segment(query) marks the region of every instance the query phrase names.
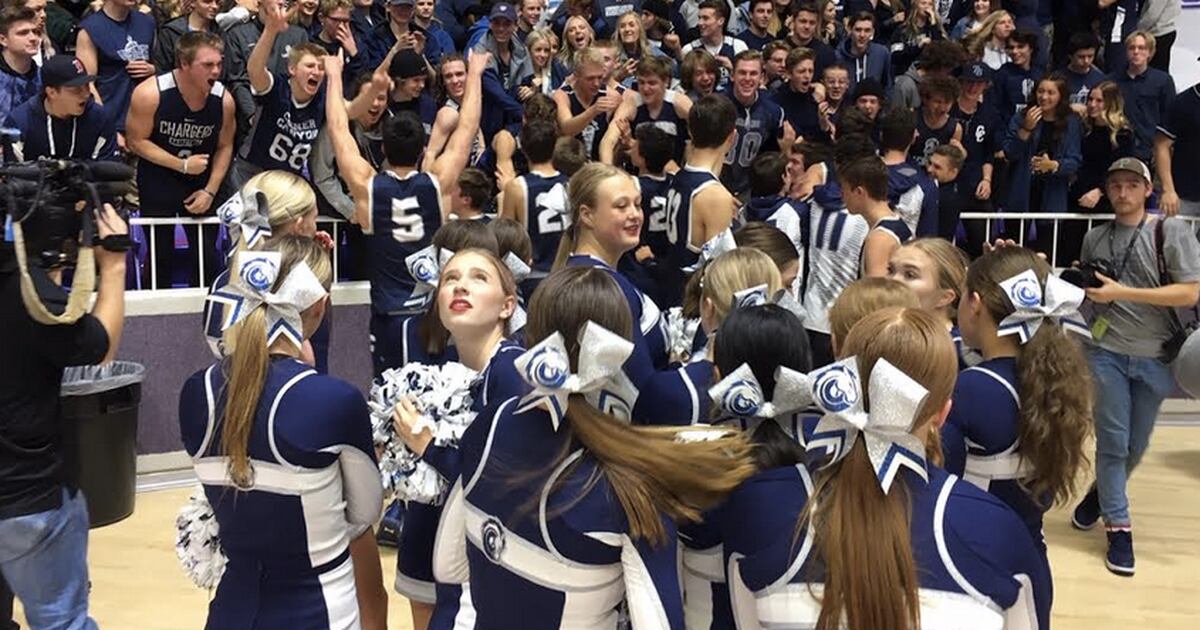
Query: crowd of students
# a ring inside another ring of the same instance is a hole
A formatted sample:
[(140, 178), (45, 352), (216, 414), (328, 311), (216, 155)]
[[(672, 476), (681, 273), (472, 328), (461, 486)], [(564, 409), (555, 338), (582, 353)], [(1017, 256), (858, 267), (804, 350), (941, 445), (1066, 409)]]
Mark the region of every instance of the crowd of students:
[[(396, 431), (453, 489), (439, 506), (409, 502), (399, 532), (395, 588), (411, 601), (415, 627), (635, 627), (1049, 627), (1053, 590), (1041, 520), (1050, 507), (1070, 501), (1089, 464), (1084, 446), (1095, 431), (1095, 482), (1073, 513), (1079, 529), (1105, 522), (1109, 571), (1135, 572), (1126, 478), (1144, 454), (1158, 408), (1171, 389), (1169, 346), (1180, 328), (1170, 308), (1194, 305), (1200, 292), (1200, 242), (1176, 213), (1200, 214), (1200, 193), (1184, 168), (1200, 148), (1200, 90), (1178, 94), (1167, 70), (1178, 1), (1070, 3), (912, 0), (781, 2), (567, 0), (556, 8), (525, 2), (275, 0), (141, 7), (133, 0), (109, 0), (80, 21), (76, 39), (55, 36), (36, 0), (0, 9), (0, 98), (10, 98), (15, 158), (70, 157), (135, 161), (142, 217), (220, 216), (233, 244), (187, 230), (192, 249), (204, 248), (210, 294), (204, 328), (219, 361), (187, 381), (180, 398), (180, 432), (218, 519), (229, 566), (210, 607), (208, 626), (384, 627), (386, 606), (372, 526), (383, 508), (367, 406), (352, 387), (327, 374), (331, 240), (315, 223), (319, 212), (345, 219), (339, 251), (349, 277), (369, 279), (372, 371), (456, 361), (481, 374), (473, 387), (476, 417), (459, 444), (435, 444), (410, 402), (395, 407)], [(979, 211), (1115, 213), (1092, 231), (1011, 217), (991, 231), (959, 214)], [(173, 227), (155, 227), (157, 286), (177, 281)], [(1084, 262), (1074, 285), (1050, 269)], [(1026, 234), (1030, 250), (1000, 238)]]

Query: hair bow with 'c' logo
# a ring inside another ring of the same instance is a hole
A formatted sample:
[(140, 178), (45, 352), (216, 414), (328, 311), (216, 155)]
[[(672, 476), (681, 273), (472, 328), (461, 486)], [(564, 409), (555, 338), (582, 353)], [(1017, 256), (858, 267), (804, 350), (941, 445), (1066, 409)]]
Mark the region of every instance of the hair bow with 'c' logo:
[(269, 210), (265, 195), (261, 191), (247, 186), (235, 194), (218, 208), (216, 213), (219, 219), (230, 229), (240, 227), (243, 240), (247, 247), (256, 247), (263, 239), (272, 237), (272, 230), (269, 219)]
[(1017, 334), (1022, 345), (1034, 337), (1044, 320), (1049, 319), (1063, 328), (1091, 338), (1090, 329), (1078, 310), (1085, 296), (1084, 290), (1052, 275), (1047, 275), (1044, 292), (1034, 270), (1028, 269), (999, 284), (1015, 310), (1000, 322), (997, 333), (1001, 336)]
[(571, 374), (569, 355), (562, 335), (556, 332), (514, 360), (517, 370), (534, 390), (522, 398), (516, 411), (523, 412), (546, 401), (554, 429), (558, 429), (566, 412), (570, 394), (583, 394), (602, 411), (620, 416), (627, 415), (634, 402), (627, 399), (629, 385), (622, 371), (623, 364), (633, 351), (633, 343), (589, 320), (580, 333), (580, 341), (578, 374)]
[(868, 455), (882, 489), (886, 494), (900, 469), (906, 467), (927, 481), (925, 447), (922, 441), (910, 433), (917, 416), (928, 395), (928, 391), (906, 374), (885, 360), (879, 359), (871, 372), (869, 388), (871, 411), (866, 411), (863, 388), (856, 357), (849, 357), (809, 374), (814, 402), (824, 411), (805, 450), (821, 452), (832, 457), (821, 467), (826, 467), (840, 461), (849, 453), (861, 432)]
[(282, 255), (278, 252), (263, 252), (243, 251), (236, 255), (233, 270), (236, 274), (227, 286), (212, 293), (207, 299), (225, 305), (225, 320), (222, 324), (222, 330), (226, 330), (243, 319), (258, 306), (265, 304), (267, 308), (267, 337), (269, 345), (282, 335), (299, 347), (303, 343), (304, 337), (300, 313), (313, 305), (328, 293), (305, 262), (294, 265), (275, 292), (271, 290), (278, 278)]
[(702, 245), (698, 260), (694, 265), (683, 268), (683, 272), (693, 273), (702, 268), (707, 263), (727, 252), (737, 248), (737, 244), (734, 238), (732, 230), (728, 228), (713, 237)]
[[(431, 245), (405, 257), (405, 264), (416, 283), (412, 299), (420, 304), (428, 304), (437, 289), (443, 269), (457, 252)], [(515, 282), (519, 282), (529, 275), (531, 268), (510, 251), (502, 261), (512, 274)], [(527, 314), (521, 305), (517, 304), (508, 322), (507, 327), (510, 334), (522, 329), (527, 321)]]
[(812, 402), (810, 379), (807, 375), (780, 365), (774, 374), (775, 384), (773, 401), (766, 401), (764, 392), (749, 365), (744, 363), (708, 390), (710, 396), (719, 409), (727, 415), (735, 417), (768, 419), (777, 417), (800, 410)]
[(773, 297), (768, 295), (768, 285), (762, 284), (735, 292), (732, 301), (731, 310), (735, 310), (770, 304), (774, 304), (786, 310), (796, 316), (802, 323), (805, 319), (805, 312), (803, 307), (795, 298), (788, 289), (780, 289)]

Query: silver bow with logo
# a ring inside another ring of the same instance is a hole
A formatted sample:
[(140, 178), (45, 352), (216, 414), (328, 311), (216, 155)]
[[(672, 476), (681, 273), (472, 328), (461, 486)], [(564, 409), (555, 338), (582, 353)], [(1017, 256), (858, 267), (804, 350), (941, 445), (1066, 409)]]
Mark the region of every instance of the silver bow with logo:
[(1000, 322), (997, 333), (1001, 336), (1017, 334), (1022, 345), (1034, 337), (1043, 322), (1048, 320), (1059, 325), (1064, 329), (1091, 338), (1090, 329), (1078, 310), (1085, 297), (1085, 291), (1053, 275), (1047, 275), (1044, 292), (1035, 272), (1030, 269), (999, 283), (1015, 311)]
[(803, 307), (786, 288), (776, 292), (774, 296), (768, 295), (768, 285), (762, 284), (735, 292), (733, 297), (731, 310), (735, 310), (770, 304), (774, 304), (783, 308), (798, 318), (802, 323), (805, 319), (805, 312)]
[(703, 244), (700, 251), (698, 261), (693, 265), (682, 269), (688, 273), (693, 273), (702, 268), (706, 264), (721, 255), (738, 247), (733, 235), (732, 229), (727, 228), (710, 239)]
[[(405, 264), (412, 278), (417, 282), (411, 299), (416, 300), (426, 305), (434, 299), (442, 271), (457, 252), (431, 245), (405, 257)], [(518, 283), (530, 274), (531, 269), (518, 257), (510, 252), (502, 260)], [(527, 321), (527, 313), (521, 305), (517, 304), (507, 323), (508, 334), (512, 334), (522, 329)]]
[(245, 185), (242, 190), (232, 196), (217, 209), (216, 215), (228, 229), (240, 228), (242, 238), (247, 247), (254, 248), (263, 240), (272, 236), (272, 230), (269, 219), (269, 210), (265, 195), (257, 189)]
[(223, 331), (238, 323), (257, 307), (265, 304), (267, 308), (266, 330), (268, 346), (281, 336), (285, 337), (298, 347), (304, 342), (303, 328), (300, 314), (327, 295), (325, 288), (305, 262), (293, 266), (276, 291), (272, 291), (278, 278), (282, 255), (278, 252), (241, 251), (237, 254), (231, 271), (235, 274), (228, 285), (212, 293), (207, 299), (225, 306), (222, 327)]
[(868, 455), (882, 489), (886, 494), (901, 468), (908, 468), (923, 479), (928, 480), (924, 443), (910, 432), (929, 391), (886, 360), (879, 358), (871, 372), (869, 390), (871, 411), (865, 410), (865, 398), (856, 357), (849, 357), (809, 374), (813, 400), (824, 413), (806, 447), (810, 453), (831, 456), (821, 467), (826, 467), (843, 459), (853, 447), (859, 435), (863, 436)]
[(773, 400), (766, 402), (764, 392), (749, 365), (744, 363), (708, 390), (709, 394), (717, 407), (726, 415), (731, 417), (768, 419), (778, 417), (801, 410), (812, 402), (810, 379), (807, 375), (783, 366), (776, 368)]
[(629, 399), (629, 383), (622, 370), (623, 364), (633, 351), (633, 343), (589, 320), (580, 333), (578, 373), (571, 373), (569, 357), (563, 336), (556, 332), (517, 358), (514, 362), (518, 372), (533, 389), (520, 400), (517, 412), (523, 412), (545, 402), (550, 414), (553, 427), (557, 431), (566, 412), (570, 394), (583, 394), (602, 411), (620, 416), (632, 409), (633, 400)]

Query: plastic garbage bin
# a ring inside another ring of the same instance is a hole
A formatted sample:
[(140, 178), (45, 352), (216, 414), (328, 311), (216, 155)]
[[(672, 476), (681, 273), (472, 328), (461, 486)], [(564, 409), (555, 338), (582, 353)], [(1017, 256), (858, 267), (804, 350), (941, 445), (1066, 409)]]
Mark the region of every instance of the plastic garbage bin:
[(131, 515), (134, 507), (136, 485), (136, 443), (138, 412), (145, 367), (137, 363), (117, 361), (103, 366), (70, 367), (65, 370), (61, 389), (62, 413), (64, 424), (64, 456), (67, 476), (79, 487), (86, 497), (91, 528), (117, 523)]

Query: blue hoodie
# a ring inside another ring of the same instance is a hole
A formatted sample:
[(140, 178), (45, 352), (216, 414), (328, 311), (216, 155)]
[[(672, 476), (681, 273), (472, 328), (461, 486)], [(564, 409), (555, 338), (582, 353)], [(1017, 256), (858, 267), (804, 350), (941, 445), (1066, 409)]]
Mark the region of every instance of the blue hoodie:
[(1031, 161), (1043, 133), (1050, 133), (1052, 123), (1040, 121), (1028, 140), (1020, 140), (1019, 129), (1024, 123), (1024, 117), (1018, 114), (1011, 117), (1004, 143), (1004, 151), (1010, 164), (1010, 178), (1006, 212), (1070, 212), (1069, 183), (1081, 165), (1081, 122), (1073, 112), (1069, 116), (1064, 134), (1057, 146), (1052, 149), (1050, 157), (1060, 164), (1056, 172), (1044, 175), (1045, 180), (1041, 200), (1030, 199), (1033, 180)]
[(846, 66), (849, 71), (850, 92), (852, 93), (859, 80), (867, 78), (873, 78), (879, 81), (881, 85), (888, 86), (892, 85), (891, 54), (887, 47), (874, 42), (870, 43), (864, 55), (856, 55), (852, 48), (852, 37), (847, 37), (838, 47), (836, 51), (837, 58), (840, 63)]
[(802, 254), (810, 232), (808, 203), (778, 195), (760, 197), (751, 197), (744, 209), (744, 216), (747, 221), (758, 221), (767, 223), (785, 233), (796, 248), (798, 254)]
[(894, 207), (917, 237), (926, 236), (936, 236), (938, 232), (938, 217), (939, 197), (937, 184), (924, 170), (908, 162), (888, 166), (888, 202)]

